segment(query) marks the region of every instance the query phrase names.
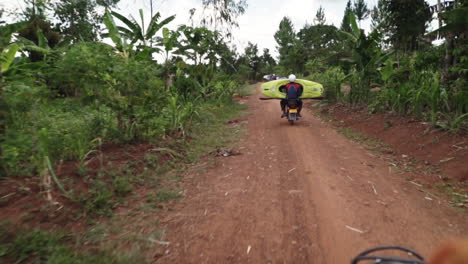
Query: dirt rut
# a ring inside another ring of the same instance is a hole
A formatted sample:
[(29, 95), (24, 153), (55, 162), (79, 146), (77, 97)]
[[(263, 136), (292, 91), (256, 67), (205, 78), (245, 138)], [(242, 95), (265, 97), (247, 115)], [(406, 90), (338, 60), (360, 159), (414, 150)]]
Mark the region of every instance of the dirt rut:
[(303, 119), (292, 127), (280, 116), (279, 101), (258, 101), (258, 94), (249, 98), (250, 113), (247, 119), (247, 134), (241, 141), (239, 147), (241, 155), (224, 158), (220, 157), (216, 166), (205, 171), (190, 174), (186, 179), (186, 196), (162, 222), (168, 229), (166, 240), (170, 243), (164, 255), (155, 257), (155, 263), (347, 263), (359, 252), (370, 247), (381, 245), (396, 244), (410, 247), (426, 255), (443, 240), (452, 237), (468, 236), (468, 222), (462, 213), (457, 213), (435, 195), (419, 191), (417, 186), (406, 181), (402, 175), (390, 172), (388, 163), (356, 143), (351, 142), (305, 110)]

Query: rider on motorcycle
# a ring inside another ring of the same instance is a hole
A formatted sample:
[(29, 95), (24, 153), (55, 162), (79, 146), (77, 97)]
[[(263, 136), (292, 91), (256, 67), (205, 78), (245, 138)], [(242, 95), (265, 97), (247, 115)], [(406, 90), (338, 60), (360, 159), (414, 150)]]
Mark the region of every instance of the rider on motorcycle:
[(286, 117), (286, 106), (288, 102), (288, 99), (295, 99), (297, 100), (298, 112), (298, 116), (301, 117), (300, 113), (302, 108), (302, 100), (298, 98), (302, 95), (303, 91), (303, 87), (301, 84), (294, 82), (296, 81), (296, 77), (294, 74), (290, 74), (288, 78), (290, 82), (284, 86), (280, 87), (280, 92), (286, 93), (286, 98), (281, 100), (280, 103), (281, 107), (283, 114), (282, 112), (281, 118)]

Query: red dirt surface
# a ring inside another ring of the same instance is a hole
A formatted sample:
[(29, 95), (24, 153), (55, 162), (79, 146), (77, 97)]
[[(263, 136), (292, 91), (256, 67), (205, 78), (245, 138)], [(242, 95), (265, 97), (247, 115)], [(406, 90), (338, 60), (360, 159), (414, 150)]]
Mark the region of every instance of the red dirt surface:
[(304, 111), (302, 120), (293, 126), (288, 125), (286, 120), (280, 118), (279, 101), (259, 101), (255, 95), (247, 99), (252, 113), (247, 118), (247, 134), (238, 147), (241, 155), (218, 158), (218, 165), (206, 171), (190, 173), (184, 180), (186, 198), (176, 205), (160, 222), (168, 231), (166, 241), (170, 243), (162, 255), (155, 255), (154, 263), (349, 263), (350, 259), (364, 249), (380, 245), (396, 244), (410, 247), (427, 256), (440, 242), (452, 237), (468, 237), (468, 222), (465, 213), (455, 211), (446, 201), (405, 180), (405, 175), (392, 173), (386, 160), (367, 151), (362, 145), (352, 142), (336, 131), (331, 125), (316, 118), (312, 113)]
[(394, 114), (385, 113), (381, 114), (368, 114), (367, 108), (353, 109), (347, 106), (338, 104), (320, 108), (313, 108), (324, 113), (330, 114), (334, 118), (340, 121), (339, 126), (346, 127), (350, 127), (355, 130), (359, 131), (378, 139), (390, 146), (396, 151), (397, 156), (405, 155), (409, 158), (415, 158), (423, 162), (427, 165), (437, 166), (442, 169), (441, 177), (442, 176), (462, 182), (468, 182), (468, 135), (453, 134), (432, 128), (429, 123), (414, 119), (404, 118)]
[[(52, 192), (52, 201), (47, 201), (45, 191), (41, 189), (40, 176), (30, 178), (26, 177), (12, 177), (0, 180), (0, 221), (7, 220), (16, 227), (25, 226), (32, 228), (64, 230), (75, 232), (82, 232), (86, 227), (86, 221), (88, 217), (84, 212), (82, 205), (67, 198), (54, 186)], [(72, 190), (76, 195), (85, 194), (88, 190), (88, 185), (87, 178), (92, 178), (96, 176), (100, 170), (106, 171), (119, 168), (131, 162), (137, 163), (143, 159), (145, 154), (149, 152), (154, 146), (147, 144), (136, 144), (127, 146), (105, 145), (101, 148), (102, 158), (99, 154), (91, 157), (86, 162), (87, 175), (79, 176), (78, 161), (65, 161), (59, 164), (55, 170), (57, 176), (67, 190)], [(166, 157), (161, 157), (162, 163)]]

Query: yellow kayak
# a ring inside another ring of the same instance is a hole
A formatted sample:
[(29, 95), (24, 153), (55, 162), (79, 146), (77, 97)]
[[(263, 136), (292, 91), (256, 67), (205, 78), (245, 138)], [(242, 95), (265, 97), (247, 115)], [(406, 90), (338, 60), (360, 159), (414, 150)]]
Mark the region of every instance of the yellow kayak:
[[(288, 79), (283, 79), (279, 80), (270, 81), (265, 83), (261, 85), (262, 94), (270, 98), (276, 98), (280, 99), (286, 97), (285, 93), (280, 92), (279, 89), (280, 87), (285, 85), (290, 82)], [(323, 96), (323, 86), (320, 84), (312, 81), (297, 79), (296, 82), (302, 85), (304, 89), (301, 99), (312, 98), (318, 98)]]

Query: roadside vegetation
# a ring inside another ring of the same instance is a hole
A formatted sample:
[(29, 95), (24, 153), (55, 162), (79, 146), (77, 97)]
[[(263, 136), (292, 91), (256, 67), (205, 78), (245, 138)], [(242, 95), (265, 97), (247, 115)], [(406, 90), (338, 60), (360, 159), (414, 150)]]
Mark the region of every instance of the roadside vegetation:
[[(284, 76), (292, 72), (297, 73), (308, 79), (322, 83), (326, 89), (326, 98), (333, 102), (342, 102), (354, 105), (368, 105), (369, 112), (390, 111), (403, 115), (411, 115), (431, 122), (434, 126), (450, 131), (467, 131), (468, 111), (468, 51), (466, 31), (468, 12), (468, 0), (458, 0), (441, 3), (431, 7), (425, 0), (399, 1), (379, 0), (376, 6), (369, 8), (364, 0), (348, 0), (341, 26), (337, 27), (327, 22), (323, 7), (318, 10), (312, 24), (307, 24), (297, 32), (288, 16), (283, 18), (275, 35), (279, 53), (279, 63), (274, 69), (277, 74)], [(370, 19), (372, 24), (370, 32), (366, 32), (360, 27), (362, 20)], [(437, 22), (437, 28), (430, 27), (431, 20)]]
[[(17, 200), (24, 199), (32, 204), (20, 204), (18, 215), (5, 215), (0, 226), (0, 262), (69, 263), (145, 263), (140, 248), (134, 252), (120, 251), (128, 241), (118, 243), (122, 248), (101, 248), (101, 242), (115, 230), (106, 230), (96, 235), (92, 231), (115, 216), (115, 208), (124, 207), (133, 201), (141, 202), (135, 210), (160, 210), (163, 204), (184, 196), (177, 183), (186, 168), (207, 154), (232, 142), (241, 132), (240, 127), (226, 126), (227, 121), (240, 115), (246, 106), (237, 103), (233, 97), (247, 95), (251, 73), (246, 55), (237, 53), (231, 42), (231, 28), (236, 26), (236, 18), (245, 11), (246, 1), (232, 1), (226, 6), (223, 1), (203, 1), (204, 9), (202, 19), (195, 22), (196, 11), (192, 10), (192, 20), (171, 31), (168, 26), (175, 19), (174, 15), (164, 16), (153, 9), (154, 1), (150, 1), (150, 21), (145, 21), (147, 10), (141, 10), (137, 19), (115, 9), (119, 0), (105, 1), (62, 1), (24, 0), (26, 7), (22, 12), (0, 12), (0, 179), (1, 187), (0, 206), (6, 208)], [(86, 222), (83, 232), (68, 229), (75, 223)]]
[[(179, 182), (185, 170), (205, 156), (229, 145), (242, 132), (241, 125), (225, 125), (229, 120), (239, 116), (246, 108), (232, 98), (248, 95), (252, 87), (247, 84), (261, 80), (264, 74), (286, 75), (293, 73), (324, 84), (328, 101), (367, 105), (371, 112), (388, 111), (420, 117), (448, 131), (467, 131), (468, 110), (466, 24), (468, 0), (455, 0), (444, 6), (430, 7), (424, 0), (401, 1), (380, 0), (371, 11), (362, 0), (349, 1), (340, 28), (327, 23), (324, 10), (320, 7), (313, 22), (296, 32), (289, 17), (283, 18), (274, 37), (278, 45), (279, 61), (275, 60), (268, 49), (259, 50), (258, 45), (249, 42), (241, 54), (233, 43), (232, 28), (237, 26), (236, 20), (247, 8), (246, 0), (202, 0), (203, 10), (190, 9), (191, 20), (171, 30), (175, 15), (155, 11), (155, 1), (148, 0), (149, 10), (141, 10), (136, 18), (115, 8), (121, 0), (23, 0), (26, 8), (19, 12), (0, 11), (0, 192), (0, 210), (13, 205), (0, 221), (0, 263), (143, 263), (155, 255), (146, 255), (156, 245), (165, 245), (164, 232), (159, 229), (157, 220), (140, 228), (140, 220), (152, 219), (172, 201), (183, 198), (184, 194)], [(371, 15), (372, 32), (364, 32), (359, 24)], [(437, 30), (430, 30), (427, 25), (433, 18), (440, 22)], [(127, 208), (124, 217), (115, 210)]]

